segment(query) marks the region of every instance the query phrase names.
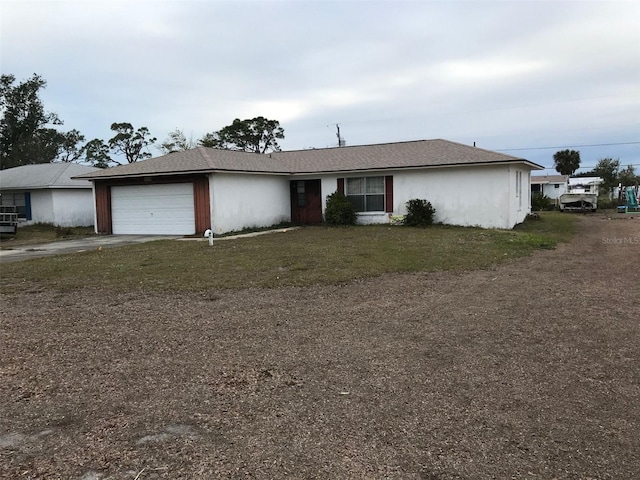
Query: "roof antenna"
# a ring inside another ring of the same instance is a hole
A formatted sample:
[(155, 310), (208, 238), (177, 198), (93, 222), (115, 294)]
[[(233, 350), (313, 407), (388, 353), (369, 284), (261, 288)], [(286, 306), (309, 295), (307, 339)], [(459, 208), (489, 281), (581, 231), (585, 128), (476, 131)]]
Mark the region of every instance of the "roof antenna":
[(336, 122), (337, 133), (338, 143), (338, 147), (342, 147), (346, 145), (346, 141), (341, 137), (340, 132), (339, 124), (337, 123)]

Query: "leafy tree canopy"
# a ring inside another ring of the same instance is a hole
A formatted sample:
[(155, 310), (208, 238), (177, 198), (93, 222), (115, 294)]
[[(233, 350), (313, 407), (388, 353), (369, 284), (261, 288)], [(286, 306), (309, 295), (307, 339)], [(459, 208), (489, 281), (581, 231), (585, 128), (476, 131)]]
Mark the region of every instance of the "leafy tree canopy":
[(54, 160), (58, 153), (59, 138), (56, 130), (47, 125), (58, 125), (62, 123), (56, 114), (45, 111), (43, 104), (39, 97), (39, 93), (46, 85), (46, 81), (34, 73), (32, 77), (17, 84), (14, 75), (0, 75), (0, 111), (2, 116), (0, 124), (0, 169), (35, 163), (46, 163)]
[(65, 162), (78, 162), (83, 161), (84, 149), (81, 145), (85, 138), (79, 131), (74, 129), (68, 132), (61, 132), (55, 128), (63, 123), (55, 113), (46, 112), (39, 96), (40, 91), (46, 87), (46, 81), (35, 73), (31, 78), (16, 84), (15, 75), (2, 75), (0, 79), (0, 109), (2, 116), (0, 127), (0, 141), (2, 149), (0, 155), (0, 169), (30, 164), (58, 161)]
[(593, 175), (603, 179), (602, 188), (609, 192), (618, 184), (620, 163), (619, 159), (605, 158), (599, 160), (596, 166), (592, 171)]
[(83, 162), (84, 148), (86, 148), (79, 145), (86, 139), (78, 130), (73, 129), (68, 132), (59, 134), (59, 150), (57, 160), (68, 163), (73, 162)]
[[(110, 128), (117, 134), (108, 141), (109, 148), (115, 153), (124, 155), (127, 163), (133, 163), (153, 156), (149, 151), (144, 150), (158, 140), (154, 137), (150, 137), (149, 131), (146, 127), (142, 127), (137, 130), (129, 123), (113, 123)], [(120, 161), (114, 160), (112, 161), (118, 164), (122, 164)]]
[(199, 142), (201, 146), (257, 153), (266, 153), (269, 151), (281, 151), (277, 141), (284, 138), (284, 131), (277, 120), (270, 120), (260, 116), (252, 119), (241, 120), (236, 118), (231, 125), (227, 126), (216, 132), (206, 134)]
[(180, 151), (184, 151), (189, 150), (197, 146), (196, 142), (191, 138), (187, 139), (184, 132), (177, 128), (173, 132), (169, 133), (168, 138), (161, 144), (160, 149), (163, 153), (167, 154)]
[(640, 175), (637, 175), (633, 166), (629, 164), (626, 168), (622, 169), (619, 173), (619, 182), (624, 186), (631, 186), (640, 185)]
[(579, 168), (580, 164), (580, 152), (573, 150), (563, 150), (555, 153), (553, 157), (554, 159), (554, 165), (559, 174), (566, 175), (572, 175)]
[(108, 168), (113, 161), (110, 155), (109, 146), (102, 140), (97, 138), (87, 142), (84, 148), (84, 152), (86, 161), (96, 168)]

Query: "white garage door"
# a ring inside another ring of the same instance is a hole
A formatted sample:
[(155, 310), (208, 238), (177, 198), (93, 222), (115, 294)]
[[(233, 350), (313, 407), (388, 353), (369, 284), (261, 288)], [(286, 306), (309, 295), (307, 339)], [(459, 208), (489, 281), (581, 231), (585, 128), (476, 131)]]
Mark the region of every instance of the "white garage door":
[(185, 235), (195, 234), (195, 221), (193, 187), (193, 183), (179, 183), (177, 184), (141, 185), (129, 186), (115, 186), (111, 188), (111, 202), (112, 228), (113, 234)]

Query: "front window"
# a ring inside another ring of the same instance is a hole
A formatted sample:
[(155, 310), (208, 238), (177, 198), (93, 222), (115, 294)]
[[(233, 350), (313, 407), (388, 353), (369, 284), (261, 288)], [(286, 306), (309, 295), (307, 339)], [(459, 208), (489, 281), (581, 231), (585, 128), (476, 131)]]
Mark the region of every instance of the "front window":
[(2, 193), (0, 196), (0, 205), (5, 207), (10, 206), (15, 206), (18, 214), (18, 218), (22, 220), (27, 220), (27, 206), (26, 197), (25, 193)]
[(346, 178), (346, 196), (357, 212), (384, 212), (385, 208), (385, 187), (384, 177), (370, 177)]

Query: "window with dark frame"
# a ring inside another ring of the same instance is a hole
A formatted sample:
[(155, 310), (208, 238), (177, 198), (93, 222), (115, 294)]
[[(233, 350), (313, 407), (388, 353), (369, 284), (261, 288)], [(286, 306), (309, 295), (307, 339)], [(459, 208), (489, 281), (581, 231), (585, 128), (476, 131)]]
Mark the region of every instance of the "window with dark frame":
[(3, 193), (0, 196), (0, 206), (15, 206), (18, 214), (18, 218), (22, 220), (29, 220), (27, 217), (27, 212), (26, 197), (25, 193)]
[(306, 205), (305, 192), (305, 181), (297, 181), (296, 189), (297, 197), (297, 206), (300, 207), (305, 207)]
[(378, 177), (359, 177), (346, 179), (345, 192), (347, 198), (354, 207), (357, 212), (385, 212), (385, 180), (383, 176)]

